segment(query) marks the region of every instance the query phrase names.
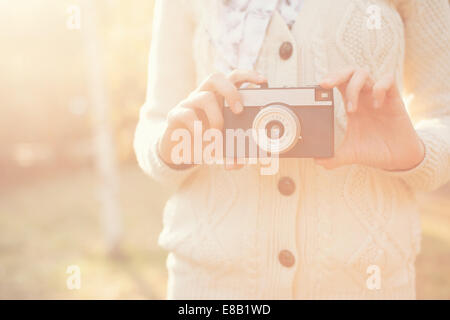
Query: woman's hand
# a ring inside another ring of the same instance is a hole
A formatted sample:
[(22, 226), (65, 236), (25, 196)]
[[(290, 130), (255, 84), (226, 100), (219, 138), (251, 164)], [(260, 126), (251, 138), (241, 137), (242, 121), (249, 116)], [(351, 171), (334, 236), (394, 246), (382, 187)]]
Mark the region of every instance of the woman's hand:
[[(217, 73), (210, 76), (194, 91), (190, 94), (188, 98), (182, 101), (174, 108), (169, 113), (167, 119), (167, 125), (159, 141), (159, 155), (164, 162), (170, 165), (174, 164), (171, 158), (172, 150), (178, 142), (171, 139), (172, 134), (175, 130), (183, 128), (189, 130), (192, 138), (194, 137), (194, 125), (195, 121), (201, 121), (203, 130), (211, 128), (222, 130), (224, 122), (222, 108), (222, 97), (226, 100), (234, 114), (240, 114), (243, 110), (243, 106), (238, 89), (243, 83), (247, 83), (261, 84), (268, 81), (264, 77), (254, 71), (240, 70), (235, 70), (227, 76)], [(226, 165), (227, 170), (242, 167), (237, 165)], [(192, 156), (195, 153), (191, 152)], [(193, 165), (193, 158), (191, 162)]]
[(391, 171), (396, 171), (412, 169), (422, 162), (425, 154), (425, 149), (412, 124), (398, 89), (393, 75), (386, 76), (375, 83), (367, 71), (363, 69), (356, 69), (352, 68), (333, 74), (328, 75), (320, 84), (323, 88), (331, 89), (337, 87), (341, 93), (345, 103), (348, 117), (346, 134), (342, 144), (337, 148), (334, 158), (326, 159), (316, 159), (317, 163), (329, 169), (351, 164), (360, 164)]

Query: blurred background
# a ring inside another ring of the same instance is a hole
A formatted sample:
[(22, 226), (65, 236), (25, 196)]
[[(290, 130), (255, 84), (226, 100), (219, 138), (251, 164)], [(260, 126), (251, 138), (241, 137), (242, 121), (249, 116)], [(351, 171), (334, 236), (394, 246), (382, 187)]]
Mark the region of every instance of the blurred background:
[[(0, 0), (0, 111), (0, 299), (164, 299), (167, 276), (165, 268), (166, 253), (157, 246), (157, 238), (162, 226), (161, 211), (170, 191), (163, 189), (143, 174), (137, 166), (132, 149), (132, 142), (139, 109), (145, 98), (147, 61), (151, 38), (153, 0)], [(433, 194), (420, 197), (423, 233), (422, 251), (417, 262), (417, 291), (419, 299), (450, 299), (450, 187), (446, 186)], [(69, 290), (67, 286), (67, 267), (79, 266), (81, 273), (81, 289)]]

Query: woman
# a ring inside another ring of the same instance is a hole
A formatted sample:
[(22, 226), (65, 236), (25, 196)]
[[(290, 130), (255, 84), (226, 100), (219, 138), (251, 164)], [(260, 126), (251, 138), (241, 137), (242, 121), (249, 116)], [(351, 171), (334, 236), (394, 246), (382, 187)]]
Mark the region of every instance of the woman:
[[(411, 299), (415, 298), (415, 260), (420, 244), (420, 222), (414, 198), (417, 192), (432, 190), (448, 182), (450, 173), (450, 32), (450, 8), (447, 0), (341, 0), (290, 0), (258, 1), (254, 0), (204, 1), (158, 0), (156, 8), (149, 72), (148, 100), (142, 109), (135, 139), (136, 154), (141, 167), (156, 180), (177, 188), (165, 207), (164, 226), (159, 243), (170, 252), (167, 263), (169, 274), (168, 297), (178, 299)], [(244, 82), (256, 85), (266, 82), (272, 87), (314, 85), (337, 89), (335, 105), (335, 157), (330, 159), (281, 159), (277, 175), (261, 175), (257, 165), (224, 167), (220, 165), (175, 165), (170, 155), (175, 144), (170, 138), (175, 129), (186, 128), (193, 133), (196, 120), (220, 130), (223, 125), (221, 97), (225, 99), (236, 114), (243, 108), (237, 88)], [(408, 98), (409, 116), (400, 92)]]

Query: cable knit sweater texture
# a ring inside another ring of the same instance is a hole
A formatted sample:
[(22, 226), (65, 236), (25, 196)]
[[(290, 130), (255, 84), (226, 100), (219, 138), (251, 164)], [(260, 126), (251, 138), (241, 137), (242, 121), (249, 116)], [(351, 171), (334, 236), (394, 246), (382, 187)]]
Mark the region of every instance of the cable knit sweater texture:
[[(420, 222), (415, 200), (416, 193), (435, 189), (448, 181), (450, 176), (450, 11), (448, 0), (306, 0), (291, 31), (278, 13), (272, 16), (255, 68), (268, 78), (270, 87), (315, 84), (327, 73), (350, 65), (368, 67), (376, 79), (389, 72), (396, 72), (399, 84), (407, 97), (410, 114), (426, 149), (425, 160), (414, 169), (402, 172), (388, 172), (356, 164), (329, 171), (318, 166), (310, 159), (281, 159), (278, 175), (262, 176), (257, 165), (249, 165), (238, 171), (225, 171), (222, 166), (201, 165), (187, 170), (172, 170), (158, 158), (157, 144), (167, 113), (182, 100), (209, 74), (216, 71), (215, 62), (219, 54), (208, 37), (208, 22), (219, 0), (157, 0), (149, 72), (148, 97), (142, 108), (135, 138), (135, 148), (140, 167), (154, 179), (176, 188), (165, 208), (160, 244), (170, 252), (167, 262), (169, 272), (168, 297), (188, 299), (316, 299), (343, 298), (368, 299), (415, 298), (415, 258), (420, 249)], [(335, 137), (337, 146), (345, 135), (346, 115), (340, 95), (336, 91), (335, 122)], [(366, 23), (368, 6), (374, 4), (380, 6), (382, 21), (380, 29), (368, 29)], [(381, 288), (374, 290), (367, 286), (368, 267), (374, 265), (380, 268)], [(280, 177), (290, 177), (295, 183), (295, 192), (289, 196), (282, 195), (277, 188)], [(286, 61), (279, 58), (279, 47), (285, 40), (295, 44), (292, 57)], [(293, 254), (294, 266), (287, 267), (280, 263), (279, 255), (284, 249)]]

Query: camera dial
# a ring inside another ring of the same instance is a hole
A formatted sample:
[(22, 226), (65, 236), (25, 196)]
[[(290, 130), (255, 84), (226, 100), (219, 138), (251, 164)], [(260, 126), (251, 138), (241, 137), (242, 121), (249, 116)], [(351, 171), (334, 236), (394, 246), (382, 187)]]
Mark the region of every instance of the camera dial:
[(253, 137), (260, 148), (269, 153), (278, 154), (289, 151), (301, 138), (301, 127), (299, 119), (293, 111), (286, 106), (274, 104), (266, 107), (259, 111), (259, 112), (254, 119), (252, 129), (253, 127)]

